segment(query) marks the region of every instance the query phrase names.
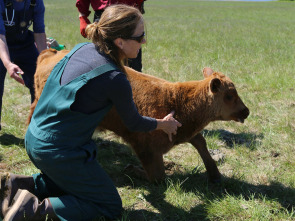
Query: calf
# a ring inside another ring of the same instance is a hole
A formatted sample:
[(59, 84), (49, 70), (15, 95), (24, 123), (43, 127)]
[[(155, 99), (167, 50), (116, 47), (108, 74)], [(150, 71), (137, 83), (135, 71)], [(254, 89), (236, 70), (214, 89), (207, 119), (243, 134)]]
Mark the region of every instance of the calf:
[[(98, 129), (112, 131), (123, 138), (132, 148), (141, 162), (144, 170), (134, 167), (133, 168), (138, 175), (152, 181), (159, 181), (165, 177), (165, 171), (163, 159), (163, 155), (170, 150), (176, 145), (186, 142), (191, 143), (198, 151), (206, 167), (210, 181), (215, 182), (219, 182), (221, 176), (215, 162), (210, 155), (207, 148), (205, 139), (200, 132), (211, 122), (216, 120), (227, 121), (232, 120), (243, 123), (249, 114), (249, 110), (240, 99), (233, 83), (228, 77), (209, 68), (203, 68), (204, 79), (200, 81), (179, 82), (173, 83), (156, 77), (141, 73), (126, 67), (127, 76), (132, 88), (134, 101), (140, 114), (160, 119), (164, 117), (173, 110), (175, 111), (175, 118), (182, 123), (182, 127), (178, 128), (177, 134), (173, 136), (173, 142), (169, 141), (167, 134), (160, 130), (156, 130), (148, 133), (140, 132), (131, 132), (125, 126), (114, 108), (106, 115), (102, 122), (98, 125)], [(51, 49), (41, 53), (38, 59), (35, 77), (36, 99), (31, 107), (31, 111), (28, 121), (30, 120), (47, 78), (54, 66), (68, 51), (56, 51)]]

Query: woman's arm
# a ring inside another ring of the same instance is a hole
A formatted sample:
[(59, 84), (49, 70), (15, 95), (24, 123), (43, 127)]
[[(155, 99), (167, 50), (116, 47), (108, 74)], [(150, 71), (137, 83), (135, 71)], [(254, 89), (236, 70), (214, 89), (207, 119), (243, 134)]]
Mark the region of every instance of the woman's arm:
[(173, 111), (162, 119), (157, 119), (141, 116), (138, 112), (133, 100), (132, 91), (130, 84), (125, 75), (119, 73), (112, 81), (112, 82), (106, 89), (108, 92), (108, 97), (110, 97), (117, 110), (117, 111), (124, 123), (127, 128), (132, 131), (145, 131), (145, 132), (157, 129), (164, 131), (168, 136), (170, 141), (172, 141), (172, 134), (177, 134), (177, 128), (182, 125), (173, 117), (175, 111)]

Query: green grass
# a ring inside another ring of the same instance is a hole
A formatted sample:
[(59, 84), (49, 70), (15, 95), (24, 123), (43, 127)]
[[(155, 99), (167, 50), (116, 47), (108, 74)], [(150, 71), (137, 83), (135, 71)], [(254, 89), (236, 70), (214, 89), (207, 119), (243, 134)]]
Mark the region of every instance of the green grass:
[[(181, 144), (163, 157), (170, 167), (167, 171), (168, 177), (164, 183), (155, 185), (124, 173), (124, 168), (128, 163), (139, 164), (137, 158), (123, 141), (111, 133), (104, 133), (95, 138), (99, 146), (98, 160), (114, 181), (123, 200), (124, 211), (121, 220), (277, 220), (295, 220), (295, 163), (294, 159), (295, 137), (295, 76), (295, 40), (294, 35), (295, 25), (294, 2), (223, 2), (184, 0), (147, 0), (145, 4), (145, 15), (148, 43), (143, 46), (143, 60), (144, 72), (173, 81), (202, 80), (202, 68), (207, 66), (224, 73), (234, 81), (240, 95), (250, 110), (251, 114), (244, 124), (229, 122), (216, 122), (209, 125), (204, 132), (210, 150), (218, 149), (225, 157), (217, 164), (224, 177), (222, 184), (214, 185), (207, 182), (205, 166), (196, 151), (190, 144)], [(25, 120), (29, 110), (29, 91), (7, 77), (3, 103), (2, 124), (3, 129), (0, 133), (0, 169), (16, 173), (30, 174), (38, 171), (30, 162), (24, 149)], [(70, 49), (76, 44), (85, 40), (80, 36), (78, 14), (73, 1), (45, 0), (46, 10), (46, 30), (47, 36), (53, 37)]]

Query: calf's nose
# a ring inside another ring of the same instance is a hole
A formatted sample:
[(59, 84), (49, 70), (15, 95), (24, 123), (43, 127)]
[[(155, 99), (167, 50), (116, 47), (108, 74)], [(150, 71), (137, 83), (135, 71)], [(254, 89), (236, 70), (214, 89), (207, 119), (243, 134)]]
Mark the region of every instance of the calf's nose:
[(249, 116), (250, 112), (248, 108), (246, 106), (246, 108), (242, 110), (242, 115), (244, 118), (245, 119)]

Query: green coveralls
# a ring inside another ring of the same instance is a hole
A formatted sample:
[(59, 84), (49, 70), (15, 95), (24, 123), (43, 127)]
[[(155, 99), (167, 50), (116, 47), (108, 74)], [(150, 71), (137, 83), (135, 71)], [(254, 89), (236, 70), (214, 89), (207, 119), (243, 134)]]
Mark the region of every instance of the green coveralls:
[(83, 43), (78, 45), (56, 65), (50, 75), (44, 88), (35, 110), (25, 138), (25, 144), (28, 155), (37, 168), (41, 169), (41, 173), (33, 175), (35, 183), (35, 190), (34, 194), (41, 200), (49, 197), (51, 203), (57, 216), (63, 221), (90, 220), (98, 216), (103, 216), (112, 219), (120, 215), (122, 208), (122, 204), (121, 199), (113, 183), (109, 177), (100, 166), (96, 159), (97, 146), (91, 138), (95, 129), (106, 113), (110, 110), (111, 106), (107, 106), (103, 109), (92, 114), (87, 114), (71, 111), (70, 108), (75, 99), (76, 92), (91, 79), (109, 71), (118, 69), (113, 65), (108, 63), (78, 77), (65, 85), (61, 86), (60, 81), (63, 71), (68, 61), (73, 53), (86, 43)]

